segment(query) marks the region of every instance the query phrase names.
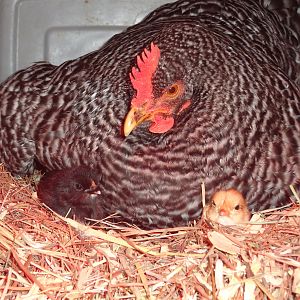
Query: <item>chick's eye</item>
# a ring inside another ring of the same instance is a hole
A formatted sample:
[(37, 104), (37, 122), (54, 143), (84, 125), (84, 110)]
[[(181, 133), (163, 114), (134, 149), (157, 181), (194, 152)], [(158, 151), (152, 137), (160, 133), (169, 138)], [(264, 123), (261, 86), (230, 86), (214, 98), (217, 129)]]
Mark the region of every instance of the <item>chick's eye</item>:
[(240, 209), (240, 205), (236, 205), (235, 208), (235, 210), (239, 210)]
[(215, 207), (216, 205), (216, 204), (213, 200), (212, 202), (212, 206)]
[(76, 183), (75, 186), (76, 190), (81, 191), (83, 190), (83, 186), (79, 183)]

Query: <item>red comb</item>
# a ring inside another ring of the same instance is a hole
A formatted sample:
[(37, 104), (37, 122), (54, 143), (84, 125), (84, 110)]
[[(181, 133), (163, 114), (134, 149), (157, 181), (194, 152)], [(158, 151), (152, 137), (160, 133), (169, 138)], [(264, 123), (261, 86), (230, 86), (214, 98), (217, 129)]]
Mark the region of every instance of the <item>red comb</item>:
[(150, 46), (150, 51), (145, 48), (141, 55), (137, 55), (137, 63), (138, 69), (133, 66), (130, 75), (130, 79), (133, 87), (136, 91), (136, 97), (132, 100), (131, 104), (137, 106), (138, 106), (144, 103), (146, 99), (152, 98), (152, 77), (158, 65), (160, 57), (160, 49), (152, 42)]

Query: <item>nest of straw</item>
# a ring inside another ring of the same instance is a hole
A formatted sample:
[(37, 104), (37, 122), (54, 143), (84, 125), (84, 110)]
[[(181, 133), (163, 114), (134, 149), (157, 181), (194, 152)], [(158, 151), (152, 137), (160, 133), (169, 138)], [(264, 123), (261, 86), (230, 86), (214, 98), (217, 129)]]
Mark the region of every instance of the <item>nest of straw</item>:
[(187, 227), (145, 231), (137, 228), (120, 226), (104, 222), (87, 226), (70, 219), (59, 216), (48, 209), (37, 199), (35, 191), (35, 178), (17, 180), (0, 167), (0, 299), (221, 299), (291, 299), (300, 298), (300, 204), (283, 209), (257, 214), (252, 217), (252, 223), (243, 227), (226, 227), (209, 224), (202, 219)]

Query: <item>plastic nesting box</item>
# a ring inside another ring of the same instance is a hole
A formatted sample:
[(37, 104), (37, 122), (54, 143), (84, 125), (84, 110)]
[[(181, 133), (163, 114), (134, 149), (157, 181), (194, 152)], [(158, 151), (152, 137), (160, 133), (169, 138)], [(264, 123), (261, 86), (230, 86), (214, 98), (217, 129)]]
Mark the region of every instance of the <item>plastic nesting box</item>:
[(174, 1), (158, 0), (56, 0), (0, 0), (0, 82), (13, 73), (38, 61), (48, 61), (53, 64), (57, 65), (69, 59), (75, 58), (98, 48), (113, 35), (124, 30), (128, 26), (138, 23), (143, 17), (156, 8), (165, 3)]

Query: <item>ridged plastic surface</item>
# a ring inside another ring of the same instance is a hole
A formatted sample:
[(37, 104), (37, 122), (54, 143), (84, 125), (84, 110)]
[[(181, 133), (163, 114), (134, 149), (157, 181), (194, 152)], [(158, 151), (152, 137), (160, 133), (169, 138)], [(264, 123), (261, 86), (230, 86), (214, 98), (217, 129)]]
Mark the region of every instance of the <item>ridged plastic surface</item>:
[(53, 0), (49, 1), (43, 0), (0, 0), (0, 82), (4, 80), (9, 75), (20, 69), (28, 66), (35, 62), (44, 60), (49, 61), (54, 64), (59, 64), (66, 60), (74, 58), (99, 48), (109, 37), (123, 30), (127, 27), (138, 22), (151, 11), (162, 4), (173, 1), (159, 0), (144, 1), (138, 0)]

